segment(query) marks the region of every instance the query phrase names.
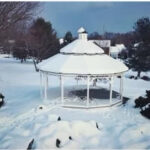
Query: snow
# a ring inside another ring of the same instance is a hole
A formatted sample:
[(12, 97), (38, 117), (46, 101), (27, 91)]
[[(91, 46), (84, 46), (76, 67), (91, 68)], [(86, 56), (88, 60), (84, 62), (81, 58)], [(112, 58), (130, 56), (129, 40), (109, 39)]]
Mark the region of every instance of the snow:
[[(85, 55), (68, 55), (58, 54), (54, 56), (50, 58), (49, 58), (38, 64), (38, 68), (43, 71), (48, 71), (54, 73), (74, 74), (78, 74), (81, 75), (81, 74), (85, 75), (89, 74), (94, 75), (106, 75), (111, 74), (124, 72), (128, 70), (128, 68), (121, 62), (117, 60), (116, 60), (109, 56), (105, 54), (99, 55), (91, 55), (93, 56)], [(55, 66), (57, 67), (54, 67)]]
[(60, 45), (64, 43), (64, 39), (62, 38), (60, 38), (59, 41)]
[[(109, 75), (118, 73), (122, 73), (128, 70), (128, 67), (120, 61), (116, 60), (109, 56), (105, 54), (104, 53), (103, 49), (102, 49), (91, 41), (87, 40), (85, 33), (81, 33), (80, 35), (79, 33), (79, 39), (76, 40), (70, 43), (66, 46), (60, 49), (60, 53), (57, 54), (52, 57), (49, 58), (38, 64), (39, 71), (46, 72), (57, 74), (86, 75), (101, 75), (101, 76), (105, 75)], [(118, 49), (122, 48), (123, 45), (117, 45)], [(81, 27), (78, 32), (82, 32), (83, 29), (83, 31), (85, 30)]]
[(78, 29), (78, 33), (82, 33), (86, 31), (85, 30), (83, 27), (81, 27)]
[(100, 46), (100, 47), (105, 48), (110, 48), (111, 42), (110, 40), (89, 40), (93, 42), (94, 42)]
[[(127, 78), (130, 74), (137, 74), (130, 70), (125, 74), (124, 83), (124, 96), (129, 97), (130, 99), (125, 106), (117, 106), (109, 108), (93, 109), (78, 109), (64, 108), (52, 102), (60, 100), (60, 95), (59, 78), (51, 76), (49, 78), (49, 100), (46, 105), (40, 97), (40, 88), (39, 73), (35, 72), (34, 66), (30, 60), (21, 64), (20, 61), (12, 58), (6, 58), (2, 55), (0, 55), (0, 92), (2, 92), (5, 97), (6, 104), (0, 109), (0, 149), (26, 149), (33, 138), (36, 149), (56, 149), (56, 139), (61, 140), (60, 147), (66, 149), (150, 149), (150, 144), (149, 142), (150, 136), (149, 132), (150, 128), (150, 121), (139, 114), (139, 109), (134, 109), (134, 99), (141, 95), (144, 95), (146, 90), (150, 89), (150, 82), (139, 79), (136, 80)], [(76, 85), (76, 81), (71, 78), (65, 81), (66, 92)], [(119, 91), (119, 78), (115, 78), (112, 90)], [(99, 83), (99, 86), (105, 87), (104, 83)], [(79, 81), (83, 87), (83, 81)], [(57, 121), (60, 116), (61, 120)], [(147, 75), (150, 75), (148, 71)], [(70, 136), (72, 140), (69, 139)]]
[(116, 44), (115, 46), (111, 46), (110, 48), (110, 52), (111, 56), (117, 58), (119, 53), (127, 48), (123, 45), (125, 44)]
[(60, 48), (60, 52), (65, 53), (72, 53), (83, 54), (81, 53), (93, 54), (97, 53), (100, 54), (104, 53), (103, 49), (102, 49), (91, 41), (86, 40), (82, 39), (78, 39), (76, 40), (75, 40), (66, 46), (61, 49)]

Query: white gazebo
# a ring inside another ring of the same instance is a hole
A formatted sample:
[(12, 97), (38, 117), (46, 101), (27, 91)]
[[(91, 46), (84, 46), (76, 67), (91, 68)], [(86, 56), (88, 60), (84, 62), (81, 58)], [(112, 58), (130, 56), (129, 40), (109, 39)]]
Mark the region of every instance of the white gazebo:
[(61, 49), (60, 48), (60, 53), (56, 54), (56, 55), (45, 60), (38, 64), (38, 69), (39, 67), (40, 73), (41, 85), (44, 83), (44, 91), (41, 86), (41, 92), (44, 97), (42, 98), (46, 100), (48, 99), (47, 91), (48, 93), (48, 75), (53, 75), (58, 76), (60, 77), (61, 93), (61, 101), (62, 106), (75, 107), (80, 107), (82, 106), (69, 105), (64, 102), (64, 77), (74, 77), (81, 76), (87, 79), (87, 94), (86, 105), (81, 107), (87, 108), (96, 107), (101, 107), (101, 105), (91, 106), (90, 103), (89, 95), (90, 95), (89, 89), (90, 85), (90, 79), (93, 78), (93, 79), (98, 78), (103, 78), (105, 77), (109, 79), (110, 94), (109, 99), (107, 106), (111, 106), (117, 103), (112, 101), (112, 88), (113, 78), (116, 76), (120, 76), (120, 100), (118, 101), (122, 101), (123, 97), (123, 73), (127, 71), (128, 69), (123, 63), (105, 54), (104, 53), (103, 49), (102, 49), (91, 41), (90, 42), (87, 38), (88, 35), (84, 28), (81, 27), (78, 31), (79, 37), (71, 43)]

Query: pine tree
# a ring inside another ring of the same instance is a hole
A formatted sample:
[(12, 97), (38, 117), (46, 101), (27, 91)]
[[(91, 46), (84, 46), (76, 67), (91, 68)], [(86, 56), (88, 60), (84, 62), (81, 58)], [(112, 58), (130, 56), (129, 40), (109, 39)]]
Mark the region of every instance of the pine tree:
[(129, 59), (129, 68), (131, 68), (139, 73), (137, 73), (137, 76), (140, 77), (140, 73), (143, 71), (147, 71), (150, 70), (150, 22), (149, 18), (142, 18), (138, 20), (135, 24), (134, 28), (136, 36), (136, 38), (140, 41), (138, 47), (135, 48), (133, 45), (130, 51), (132, 51), (132, 54), (130, 58)]
[(60, 48), (59, 42), (56, 31), (52, 28), (52, 24), (50, 22), (46, 22), (43, 18), (37, 18), (32, 24), (29, 31), (29, 48), (30, 56), (31, 56), (38, 62), (39, 62), (44, 59), (48, 58), (54, 55), (59, 52), (59, 46)]
[(72, 42), (73, 41), (73, 37), (71, 32), (69, 31), (65, 34), (64, 39), (64, 45), (66, 45)]
[(26, 47), (26, 44), (24, 40), (18, 40), (15, 44), (13, 48), (13, 56), (16, 57), (16, 58), (21, 60), (21, 64), (24, 60), (25, 62), (28, 55), (28, 51)]

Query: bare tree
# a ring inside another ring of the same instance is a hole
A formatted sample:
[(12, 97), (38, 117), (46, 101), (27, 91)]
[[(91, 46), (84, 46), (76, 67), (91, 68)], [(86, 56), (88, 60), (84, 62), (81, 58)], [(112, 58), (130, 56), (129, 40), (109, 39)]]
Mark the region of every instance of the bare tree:
[(20, 21), (26, 20), (30, 20), (36, 12), (37, 7), (39, 7), (39, 3), (35, 2), (0, 2), (0, 32), (5, 30), (9, 28), (11, 26), (12, 26)]

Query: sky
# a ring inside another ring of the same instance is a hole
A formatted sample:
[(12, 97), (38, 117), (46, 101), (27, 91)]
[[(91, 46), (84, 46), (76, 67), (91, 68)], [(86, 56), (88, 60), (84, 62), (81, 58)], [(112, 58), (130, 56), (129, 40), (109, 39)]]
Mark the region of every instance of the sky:
[(134, 24), (139, 18), (144, 17), (150, 17), (150, 2), (45, 2), (42, 6), (42, 12), (38, 15), (41, 17), (45, 18), (46, 21), (50, 21), (51, 22), (53, 27), (56, 31), (59, 37), (63, 37), (67, 31), (71, 31), (74, 36), (76, 36), (78, 28), (83, 27), (87, 30), (88, 33), (97, 32), (101, 34), (105, 32), (118, 32), (123, 33), (134, 30), (133, 29)]

